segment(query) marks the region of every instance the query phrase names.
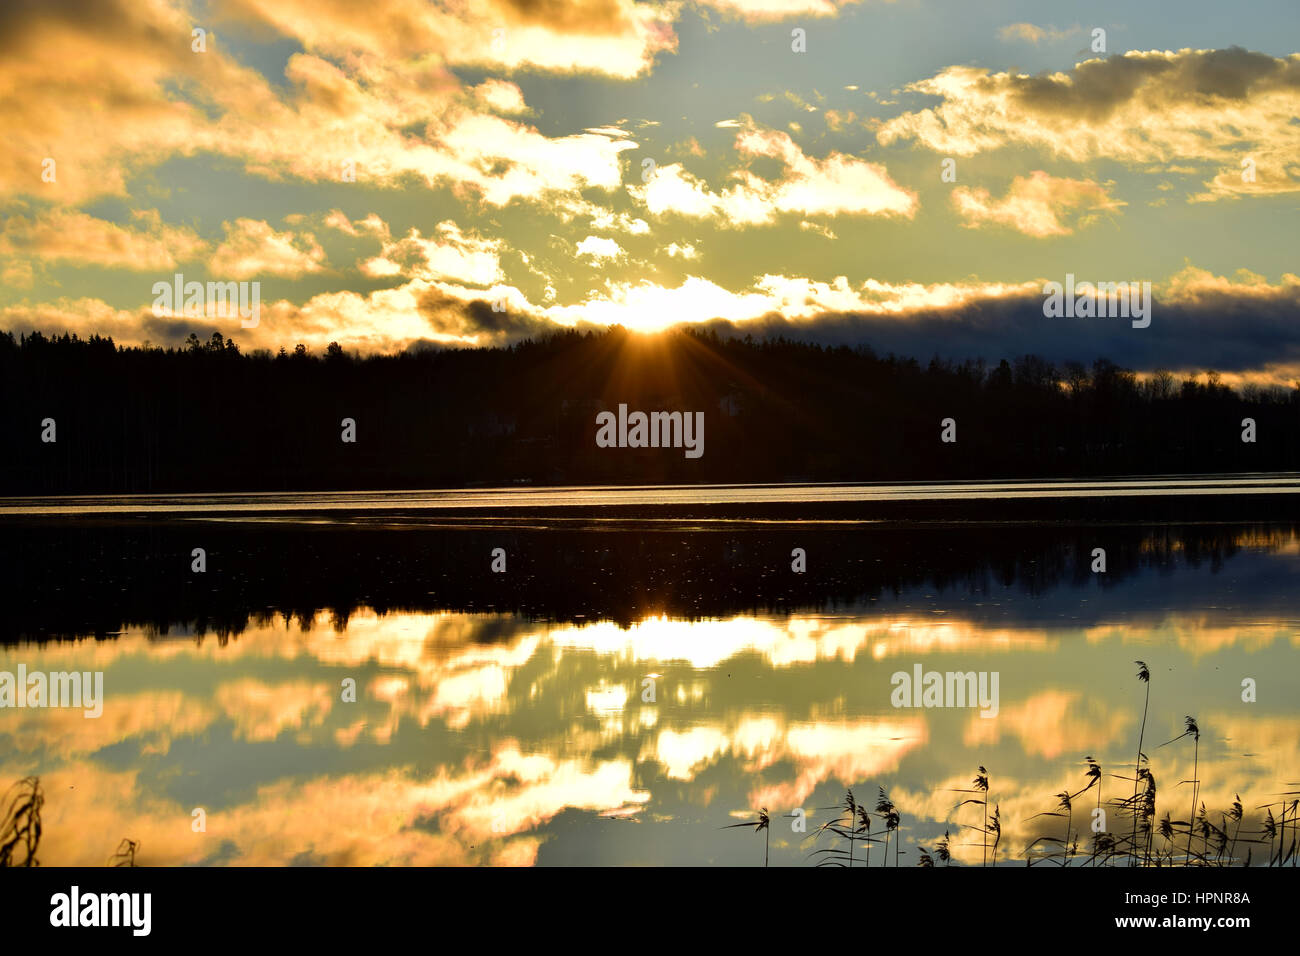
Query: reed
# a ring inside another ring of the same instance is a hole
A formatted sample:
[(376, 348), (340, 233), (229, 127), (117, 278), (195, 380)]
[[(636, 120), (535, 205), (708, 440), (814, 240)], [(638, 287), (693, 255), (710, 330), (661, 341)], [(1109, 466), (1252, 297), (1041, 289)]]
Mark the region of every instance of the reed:
[(756, 820), (743, 822), (722, 827), (723, 829), (751, 827), (755, 832), (766, 831), (765, 846), (765, 867), (769, 866), (770, 852), (770, 816), (766, 807), (761, 807)]
[(36, 855), (42, 834), (41, 812), (45, 799), (39, 777), (29, 775), (10, 787), (2, 799), (3, 815), (0, 819), (0, 867), (22, 866), (27, 867), (40, 866)]
[(1136, 677), (1145, 687), (1144, 707), (1142, 721), (1140, 728), (1135, 769), (1133, 801), (1134, 811), (1131, 851), (1131, 864), (1136, 862), (1137, 824), (1136, 808), (1138, 787), (1141, 767), (1144, 756), (1142, 751), (1146, 720), (1149, 707), (1150, 683), (1150, 672), (1146, 663), (1141, 661), (1135, 661), (1139, 668)]

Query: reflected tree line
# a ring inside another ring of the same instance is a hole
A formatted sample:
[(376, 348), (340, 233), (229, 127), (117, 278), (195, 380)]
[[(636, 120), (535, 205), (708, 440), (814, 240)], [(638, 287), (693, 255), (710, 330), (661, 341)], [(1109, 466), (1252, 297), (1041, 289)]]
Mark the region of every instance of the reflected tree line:
[[(411, 350), (398, 354), (357, 357), (332, 344), (322, 355), (305, 348), (247, 353), (218, 332), (180, 348), (119, 347), (109, 338), (0, 333), (0, 443), (0, 492), (10, 494), (460, 486), (477, 484), (923, 480), (1280, 470), (1300, 469), (1300, 388), (1227, 388), (1213, 371), (1180, 378), (1164, 371), (1141, 377), (1104, 359), (1058, 366), (1031, 355), (991, 363), (876, 355), (869, 347), (828, 347), (780, 339), (725, 338), (705, 329), (636, 336), (617, 327), (606, 331), (566, 331), (500, 348)], [(687, 460), (679, 449), (597, 448), (595, 416), (622, 403), (631, 410), (702, 411), (705, 416), (705, 455)], [(940, 441), (944, 418), (956, 420), (956, 443)], [(1242, 442), (1244, 418), (1255, 420), (1256, 442)], [(344, 418), (355, 421), (355, 442), (343, 442)], [(49, 419), (56, 441), (42, 441)]]
[[(354, 523), (297, 525), (227, 522), (9, 522), (0, 526), (0, 573), (7, 584), (0, 642), (115, 635), (124, 625), (226, 640), (250, 626), (282, 620), (305, 625), (327, 611), (340, 631), (356, 610), (506, 613), (525, 619), (575, 623), (604, 619), (627, 625), (656, 614), (682, 619), (808, 612), (888, 613), (890, 600), (919, 589), (978, 598), (1011, 592), (1034, 600), (991, 605), (1013, 625), (1072, 614), (1124, 613), (1127, 592), (1114, 586), (1144, 575), (1170, 576), (1170, 587), (1198, 587), (1173, 576), (1180, 569), (1203, 566), (1216, 571), (1244, 548), (1278, 548), (1295, 539), (1296, 524), (1261, 527), (1230, 524), (1050, 528), (900, 523), (828, 526), (699, 524), (692, 529), (651, 522), (647, 527), (539, 528), (526, 522), (434, 527), (387, 518), (384, 524)], [(1107, 572), (1094, 574), (1092, 551), (1101, 542), (1106, 548)], [(206, 572), (194, 573), (190, 554), (197, 545), (206, 550)], [(1261, 581), (1255, 603), (1287, 599)], [(489, 570), (496, 547), (507, 552), (505, 574)], [(791, 554), (798, 547), (806, 552), (807, 572), (793, 572)], [(494, 639), (487, 626), (480, 640)]]

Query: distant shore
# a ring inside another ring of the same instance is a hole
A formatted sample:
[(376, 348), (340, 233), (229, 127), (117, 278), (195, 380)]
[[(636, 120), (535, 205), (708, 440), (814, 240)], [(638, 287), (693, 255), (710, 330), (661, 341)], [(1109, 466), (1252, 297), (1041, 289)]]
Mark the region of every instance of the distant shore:
[(499, 519), (750, 520), (785, 521), (834, 520), (951, 520), (970, 521), (1071, 520), (1267, 520), (1300, 515), (1300, 473), (1273, 473), (1206, 476), (1150, 476), (1094, 480), (998, 480), (957, 482), (531, 486), (411, 490), (275, 492), (29, 497), (0, 498), (0, 518), (206, 517), (307, 518), (317, 515), (337, 520), (344, 516), (466, 520), (478, 517)]

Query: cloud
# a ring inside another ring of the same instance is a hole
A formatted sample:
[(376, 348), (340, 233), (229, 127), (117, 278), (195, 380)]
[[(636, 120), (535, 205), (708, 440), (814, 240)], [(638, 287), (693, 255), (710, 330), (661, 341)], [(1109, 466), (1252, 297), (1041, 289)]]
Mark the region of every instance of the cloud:
[[(411, 176), (496, 206), (594, 187), (612, 191), (621, 181), (619, 153), (637, 146), (621, 131), (548, 136), (509, 116), (528, 112), (516, 85), (494, 78), (468, 89), (437, 57), (436, 50), (484, 50), (488, 44), (439, 32), (436, 26), (454, 15), (439, 8), (393, 0), (379, 11), (337, 3), (269, 3), (258, 9), (300, 40), (307, 50), (288, 56), (282, 84), (272, 85), (261, 73), (234, 60), (214, 33), (204, 53), (190, 51), (190, 17), (156, 0), (113, 5), (90, 17), (70, 3), (5, 8), (0, 14), (6, 68), (0, 82), (0, 131), (9, 147), (0, 153), (0, 193), (37, 195), (44, 201), (71, 205), (99, 195), (126, 195), (129, 179), (173, 157), (209, 154), (234, 158), (253, 176), (339, 183), (346, 163), (355, 169), (357, 182), (383, 186), (405, 185)], [(631, 26), (666, 15), (660, 8), (612, 0), (570, 15), (580, 46), (610, 42), (607, 27), (625, 16)], [(500, 22), (548, 35), (550, 21), (537, 10), (498, 2)], [(438, 43), (423, 47), (413, 25), (423, 24)], [(44, 160), (54, 160), (55, 182), (41, 181)], [(491, 11), (467, 5), (460, 12), (470, 20)], [(580, 63), (600, 64), (579, 49)], [(238, 5), (225, 9), (239, 18)]]
[(693, 176), (680, 164), (670, 164), (656, 168), (650, 180), (644, 187), (631, 189), (632, 194), (645, 205), (651, 214), (657, 216), (670, 212), (693, 218), (704, 218), (720, 214), (723, 200), (711, 192), (707, 184)]
[(516, 84), (496, 79), (489, 79), (476, 86), (472, 91), (479, 101), (495, 112), (510, 115), (522, 114), (528, 111), (522, 92)]
[[(728, 289), (705, 277), (689, 276), (673, 287), (647, 280), (610, 282), (577, 303), (540, 305), (504, 281), (483, 288), (454, 280), (411, 278), (401, 285), (362, 294), (347, 289), (316, 294), (300, 304), (263, 293), (260, 326), (249, 330), (224, 317), (154, 317), (147, 303), (123, 310), (91, 297), (0, 308), (0, 327), (14, 331), (108, 335), (123, 344), (180, 345), (191, 332), (206, 340), (214, 330), (235, 339), (244, 350), (306, 344), (317, 352), (332, 340), (357, 353), (393, 352), (427, 344), (499, 346), (561, 328), (581, 328), (620, 324), (631, 329), (657, 330), (680, 323), (713, 328), (725, 335), (783, 336), (828, 345), (867, 345), (881, 354), (998, 359), (1034, 353), (1058, 364), (1108, 356), (1139, 372), (1163, 368), (1179, 373), (1215, 368), (1229, 381), (1288, 385), (1300, 376), (1300, 345), (1294, 333), (1294, 317), (1300, 310), (1300, 276), (1287, 273), (1277, 283), (1245, 270), (1226, 277), (1190, 265), (1153, 285), (1152, 323), (1147, 329), (1133, 329), (1127, 319), (1051, 319), (1043, 316), (1043, 283), (1063, 280), (1063, 274), (1010, 283), (979, 281), (904, 283), (774, 274), (757, 276), (747, 288)], [(1079, 275), (1077, 281), (1142, 281), (1143, 275)]]
[[(1203, 198), (1300, 191), (1300, 127), (1293, 120), (1300, 111), (1300, 53), (1278, 58), (1233, 47), (1229, 49), (1136, 52), (1079, 63), (1072, 72), (1030, 76), (955, 65), (907, 89), (942, 98), (940, 105), (900, 115), (881, 124), (876, 134), (884, 146), (910, 139), (943, 154), (966, 156), (1010, 146), (1026, 146), (1079, 162), (1110, 159), (1138, 166), (1155, 167), (1173, 162), (1200, 164), (1195, 168), (1231, 167), (1209, 182)], [(1240, 160), (1248, 154), (1257, 161), (1257, 183), (1242, 182)]]
[(672, 25), (681, 4), (616, 0), (481, 0), (475, 3), (433, 4), (415, 0), (379, 0), (361, 7), (341, 0), (231, 0), (222, 11), (230, 19), (273, 27), (279, 33), (297, 39), (307, 50), (335, 56), (358, 52), (389, 60), (432, 56), (451, 65), (517, 70), (528, 68), (564, 73), (595, 73), (628, 79), (649, 71), (657, 54), (676, 50), (677, 38)]
[(325, 257), (324, 251), (311, 233), (277, 232), (265, 221), (242, 218), (222, 224), (227, 237), (215, 250), (208, 264), (212, 275), (241, 279), (259, 275), (272, 275), (295, 278), (322, 270)]
[[(1134, 370), (1170, 369), (1179, 372), (1212, 368), (1253, 381), (1290, 385), (1300, 371), (1300, 344), (1294, 333), (1294, 317), (1300, 310), (1300, 276), (1286, 273), (1277, 284), (1245, 271), (1230, 279), (1190, 265), (1162, 281), (1153, 281), (1153, 317), (1148, 329), (1133, 329), (1126, 319), (1045, 319), (1041, 282), (999, 286), (984, 283), (899, 286), (869, 281), (856, 288), (841, 282), (826, 286), (803, 279), (765, 277), (762, 284), (785, 302), (797, 301), (799, 287), (809, 289), (804, 319), (774, 311), (751, 320), (719, 324), (719, 330), (741, 334), (796, 337), (825, 344), (868, 344), (878, 352), (921, 357), (934, 354), (940, 342), (944, 356), (996, 359), (1034, 353), (1056, 363), (1111, 356)], [(1127, 277), (1078, 275), (1080, 281), (1121, 281)], [(854, 298), (865, 300), (866, 309), (853, 306)]]
[(618, 259), (624, 256), (625, 252), (615, 240), (589, 235), (578, 243), (575, 251), (577, 257), (587, 256), (596, 262)]
[(1026, 177), (1015, 177), (1005, 197), (995, 200), (985, 188), (954, 187), (951, 201), (967, 227), (974, 228), (990, 225), (1009, 227), (1029, 236), (1038, 238), (1071, 234), (1076, 226), (1062, 220), (1076, 213), (1076, 225), (1083, 226), (1094, 222), (1100, 213), (1118, 211), (1125, 203), (1110, 198), (1107, 187), (1090, 181), (1054, 177), (1038, 169)]
[(845, 8), (856, 5), (863, 0), (695, 0), (699, 6), (711, 7), (726, 15), (742, 19), (748, 22), (769, 22), (797, 17), (835, 17)]
[(31, 262), (27, 260), (8, 260), (0, 263), (0, 281), (6, 286), (16, 289), (31, 289), (34, 283), (34, 270)]
[(194, 260), (204, 254), (207, 245), (189, 228), (164, 226), (156, 210), (138, 211), (132, 216), (143, 228), (131, 229), (74, 210), (52, 209), (32, 218), (16, 215), (7, 218), (0, 230), (0, 256), (19, 256), (33, 258), (45, 263), (62, 261), (140, 271), (170, 270), (180, 261)]
[(436, 225), (434, 238), (424, 238), (418, 229), (412, 228), (404, 239), (384, 242), (381, 254), (361, 264), (362, 273), (371, 277), (403, 276), (408, 278), (453, 280), (481, 286), (488, 286), (505, 278), (498, 259), (503, 242), (465, 235), (454, 221), (446, 220)]
[[(514, 290), (512, 295), (505, 294), (506, 309), (496, 310), (486, 298), (469, 298), (465, 290), (443, 285), (434, 285), (423, 291), (418, 299), (418, 308), (430, 331), (445, 338), (451, 337), (484, 345), (504, 344), (555, 329), (552, 324), (521, 305), (525, 300)], [(498, 289), (487, 294), (496, 295)], [(508, 290), (499, 290), (503, 295)]]
[(782, 315), (789, 329), (811, 330), (808, 321), (825, 315), (851, 313), (904, 318), (916, 310), (949, 309), (987, 299), (996, 299), (1015, 293), (1028, 294), (1041, 288), (1041, 283), (1029, 282), (1017, 286), (995, 283), (890, 284), (871, 279), (853, 286), (842, 275), (829, 282), (772, 274), (758, 277), (750, 289), (733, 292), (704, 277), (689, 276), (676, 287), (667, 287), (646, 279), (638, 282), (609, 282), (606, 289), (577, 304), (551, 306), (540, 313), (555, 323), (568, 326), (583, 322), (599, 325), (620, 324), (630, 329), (649, 330), (663, 328), (667, 322), (692, 324), (721, 319), (742, 324)]
[(637, 147), (635, 142), (598, 133), (583, 133), (553, 138), (545, 137), (532, 128), (495, 117), (468, 114), (437, 138), (447, 155), (431, 155), (424, 173), (434, 181), (443, 178), (472, 187), (486, 202), (499, 207), (515, 199), (562, 191), (576, 192), (591, 185), (610, 191), (621, 183), (620, 152)]
[(334, 209), (325, 216), (323, 222), (325, 226), (339, 231), (353, 237), (359, 237), (363, 235), (369, 235), (387, 239), (390, 233), (388, 225), (376, 214), (370, 213), (364, 219), (353, 222), (340, 210)]
[(736, 169), (728, 178), (731, 184), (718, 194), (678, 163), (659, 167), (646, 185), (629, 187), (631, 194), (655, 216), (673, 213), (691, 218), (715, 218), (728, 225), (771, 225), (781, 213), (830, 216), (855, 215), (913, 217), (918, 206), (917, 194), (896, 185), (883, 165), (861, 160), (833, 151), (825, 159), (809, 158), (787, 133), (746, 125), (736, 139), (737, 152), (748, 160), (775, 159), (783, 169), (780, 179), (763, 179), (747, 168)]
[(590, 219), (590, 228), (601, 231), (617, 231), (635, 235), (648, 234), (651, 226), (643, 219), (635, 218), (625, 213), (617, 213), (612, 210), (578, 197), (574, 199), (565, 199), (555, 206), (554, 211), (566, 224), (578, 217)]
[(837, 238), (836, 233), (825, 225), (806, 220), (802, 220), (799, 224), (800, 230), (813, 233), (821, 236), (827, 239), (833, 240)]
[(1058, 29), (1054, 27), (1041, 27), (1025, 22), (1019, 22), (1002, 27), (998, 33), (999, 37), (1004, 40), (1019, 40), (1035, 44), (1045, 41), (1056, 42), (1066, 39), (1079, 33), (1081, 28), (1077, 25), (1066, 29)]
[[(123, 194), (128, 176), (176, 154), (190, 154), (219, 139), (207, 112), (243, 102), (255, 110), (264, 98), (257, 91), (266, 87), (261, 77), (213, 48), (202, 55), (190, 51), (190, 15), (160, 0), (108, 0), (92, 7), (72, 0), (0, 5), (0, 133), (7, 146), (0, 153), (0, 192), (37, 194), (47, 201), (73, 203), (94, 195)], [(54, 160), (55, 182), (42, 182), (42, 166), (45, 159)]]

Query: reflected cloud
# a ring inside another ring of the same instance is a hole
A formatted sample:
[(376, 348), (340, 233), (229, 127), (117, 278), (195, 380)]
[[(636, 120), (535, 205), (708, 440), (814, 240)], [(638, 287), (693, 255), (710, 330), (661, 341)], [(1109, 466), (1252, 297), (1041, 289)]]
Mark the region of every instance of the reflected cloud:
[(1132, 725), (1133, 715), (1123, 708), (1117, 709), (1094, 698), (1085, 699), (1082, 691), (1049, 690), (1033, 696), (1021, 704), (1004, 707), (996, 717), (989, 719), (974, 716), (967, 723), (962, 739), (969, 748), (984, 748), (998, 744), (1004, 734), (1016, 736), (1025, 754), (1051, 759), (1087, 750), (1107, 747), (1118, 740)]
[[(990, 767), (990, 801), (1003, 815), (1002, 862), (1019, 859), (1036, 837), (1065, 831), (1052, 810), (1063, 788), (1076, 793), (1076, 832), (1099, 795), (1083, 775), (1082, 756), (1094, 753), (1103, 766), (1103, 809), (1128, 789), (1142, 699), (1128, 672), (1134, 644), (1155, 660), (1146, 749), (1159, 787), (1158, 810), (1183, 819), (1191, 798), (1192, 750), (1181, 742), (1155, 747), (1180, 733), (1182, 715), (1211, 700), (1237, 699), (1242, 675), (1261, 680), (1261, 702), (1202, 712), (1198, 799), (1216, 814), (1241, 793), (1250, 827), (1300, 767), (1300, 718), (1290, 713), (1297, 627), (1236, 607), (1147, 610), (1082, 628), (1068, 622), (1021, 625), (968, 608), (882, 605), (851, 612), (681, 621), (654, 615), (625, 628), (610, 622), (557, 626), (506, 615), (358, 611), (344, 618), (325, 611), (293, 623), (271, 616), (224, 643), (129, 628), (113, 640), (18, 645), (0, 650), (0, 669), (104, 670), (104, 717), (86, 720), (79, 710), (0, 710), (0, 780), (40, 773), (47, 793), (45, 865), (101, 865), (121, 837), (142, 840), (147, 864), (533, 864), (598, 845), (619, 861), (635, 860), (642, 826), (658, 828), (654, 845), (682, 860), (732, 846), (711, 822), (766, 806), (782, 816), (802, 807), (813, 817), (851, 786), (867, 795), (884, 786), (901, 810), (905, 855), (950, 831), (958, 863), (980, 864), (982, 807), (962, 803), (975, 763)], [(1001, 712), (987, 720), (965, 709), (894, 709), (888, 675), (909, 655), (963, 671), (992, 656), (1001, 677)], [(783, 836), (772, 849), (797, 863), (809, 846)], [(189, 829), (195, 806), (207, 812), (207, 833)], [(356, 681), (356, 701), (343, 694), (347, 679)]]

